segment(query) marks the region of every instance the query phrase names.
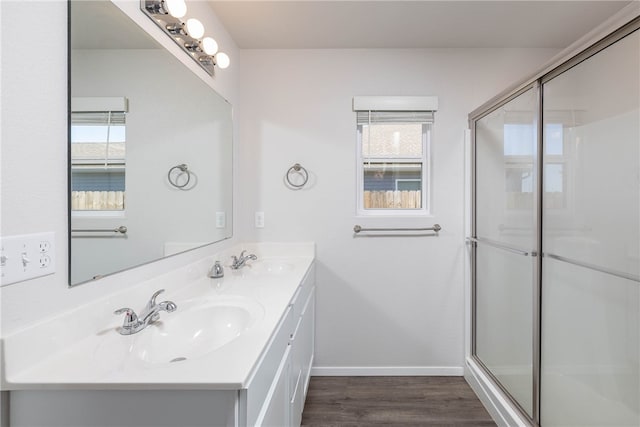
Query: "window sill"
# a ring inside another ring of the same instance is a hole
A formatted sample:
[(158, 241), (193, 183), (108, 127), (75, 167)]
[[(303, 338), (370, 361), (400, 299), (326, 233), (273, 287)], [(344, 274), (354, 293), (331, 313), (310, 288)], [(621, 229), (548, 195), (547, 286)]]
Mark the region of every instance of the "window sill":
[(394, 210), (367, 210), (359, 209), (356, 214), (356, 218), (424, 218), (434, 218), (434, 215), (429, 212), (425, 210), (418, 210), (418, 209), (410, 211)]
[(74, 218), (102, 218), (106, 219), (117, 218), (126, 218), (125, 211), (111, 211), (89, 210), (84, 210), (82, 211), (71, 211), (71, 216)]

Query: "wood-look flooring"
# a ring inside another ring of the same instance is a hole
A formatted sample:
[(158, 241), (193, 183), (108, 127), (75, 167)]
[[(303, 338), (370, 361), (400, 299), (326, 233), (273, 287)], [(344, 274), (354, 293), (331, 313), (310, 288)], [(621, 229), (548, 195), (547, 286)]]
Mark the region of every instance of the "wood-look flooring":
[(381, 425), (394, 426), (450, 426), (482, 427), (496, 425), (469, 386), (462, 377), (311, 377), (302, 419), (302, 426), (308, 427), (317, 426), (377, 426)]

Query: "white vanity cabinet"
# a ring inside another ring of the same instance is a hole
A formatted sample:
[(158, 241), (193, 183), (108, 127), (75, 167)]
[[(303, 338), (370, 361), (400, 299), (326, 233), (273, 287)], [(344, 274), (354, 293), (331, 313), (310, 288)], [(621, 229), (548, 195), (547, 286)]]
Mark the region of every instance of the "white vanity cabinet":
[(240, 392), (240, 412), (246, 414), (246, 421), (239, 424), (249, 426), (300, 426), (301, 419), (312, 366), (314, 350), (315, 282), (315, 267), (312, 265), (295, 293), (287, 310), (273, 336), (271, 341), (249, 383), (248, 387)]

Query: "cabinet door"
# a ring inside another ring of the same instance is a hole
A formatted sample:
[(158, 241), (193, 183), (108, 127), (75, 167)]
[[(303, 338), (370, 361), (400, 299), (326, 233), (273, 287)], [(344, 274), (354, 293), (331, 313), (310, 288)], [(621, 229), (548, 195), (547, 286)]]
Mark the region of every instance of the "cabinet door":
[(296, 427), (300, 425), (309, 381), (314, 351), (315, 308), (315, 287), (312, 287), (310, 294), (304, 306), (293, 344), (292, 365), (295, 369), (292, 372), (292, 380), (291, 399), (290, 403), (291, 409), (291, 425)]
[(297, 321), (297, 325), (294, 333), (291, 337), (290, 343), (291, 345), (291, 367), (289, 387), (290, 396), (289, 397), (292, 402), (295, 398), (295, 394), (298, 388), (298, 384), (302, 376), (303, 368), (303, 350), (300, 336), (301, 332), (301, 328), (303, 325), (304, 316), (300, 316)]
[(272, 338), (259, 362), (257, 367), (250, 380), (247, 389), (241, 393), (241, 403), (245, 409), (246, 417), (246, 426), (256, 426), (265, 409), (265, 404), (268, 400), (268, 396), (273, 385), (273, 382), (286, 350), (289, 346), (290, 335), (294, 325), (291, 309), (287, 309), (280, 323), (276, 329)]
[(314, 286), (305, 308), (302, 322), (300, 328), (299, 344), (301, 348), (302, 370), (301, 383), (304, 396), (303, 399), (303, 405), (308, 387), (313, 360), (315, 347), (315, 288)]
[(290, 425), (289, 391), (288, 388), (290, 365), (291, 361), (290, 354), (291, 347), (288, 345), (265, 400), (265, 403), (256, 423), (256, 426), (271, 427), (282, 427)]

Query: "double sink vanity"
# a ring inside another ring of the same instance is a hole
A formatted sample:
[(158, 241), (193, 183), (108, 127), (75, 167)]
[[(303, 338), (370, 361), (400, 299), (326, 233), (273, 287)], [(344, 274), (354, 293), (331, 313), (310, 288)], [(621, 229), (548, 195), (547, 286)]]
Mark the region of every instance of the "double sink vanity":
[[(207, 277), (215, 258), (208, 258), (147, 281), (123, 292), (113, 295), (4, 338), (3, 390), (10, 390), (11, 426), (222, 426), (299, 426), (313, 361), (315, 288), (314, 245), (310, 243), (240, 245), (216, 256), (224, 267), (224, 277)], [(156, 311), (154, 319), (138, 331), (126, 333), (126, 310), (114, 311), (121, 308), (139, 312), (142, 318), (151, 305), (142, 310), (153, 293), (156, 306), (170, 309)], [(228, 260), (243, 249), (257, 256), (257, 260), (249, 260), (240, 268), (232, 269)]]

